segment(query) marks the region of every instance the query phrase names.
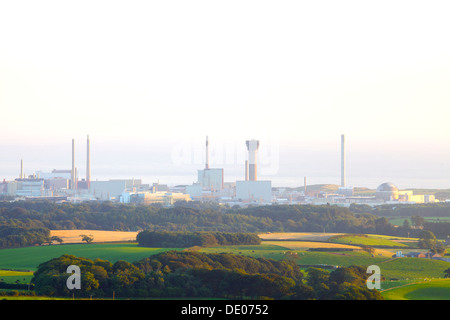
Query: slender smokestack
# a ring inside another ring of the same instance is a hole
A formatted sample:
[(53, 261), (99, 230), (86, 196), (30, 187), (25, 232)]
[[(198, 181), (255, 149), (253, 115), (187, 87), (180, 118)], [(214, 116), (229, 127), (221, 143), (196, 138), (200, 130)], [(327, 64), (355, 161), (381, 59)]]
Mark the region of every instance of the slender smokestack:
[(87, 187), (89, 190), (90, 186), (91, 176), (90, 157), (90, 144), (89, 135), (87, 135), (87, 154), (86, 171), (86, 179)]
[(341, 187), (345, 187), (346, 185), (346, 173), (345, 152), (345, 135), (342, 134), (341, 137)]
[(307, 180), (305, 175), (304, 180), (304, 193), (306, 196), (307, 188)]
[(257, 179), (257, 151), (259, 147), (259, 141), (257, 140), (247, 140), (246, 143), (247, 148), (249, 153), (248, 154), (248, 159), (249, 157), (248, 163), (249, 163), (248, 167), (249, 175), (249, 180), (252, 181), (256, 181)]
[(248, 181), (249, 179), (249, 167), (248, 160), (246, 160), (245, 163), (245, 181)]
[(77, 167), (76, 169), (75, 167), (75, 178), (74, 189), (77, 189), (78, 177)]
[(209, 169), (209, 145), (208, 136), (206, 136), (206, 162), (205, 169)]
[(23, 174), (24, 176), (23, 171), (23, 159), (21, 159), (21, 164), (20, 175), (20, 179), (23, 179)]
[(75, 190), (75, 146), (74, 139), (72, 139), (72, 162), (71, 179), (71, 189)]

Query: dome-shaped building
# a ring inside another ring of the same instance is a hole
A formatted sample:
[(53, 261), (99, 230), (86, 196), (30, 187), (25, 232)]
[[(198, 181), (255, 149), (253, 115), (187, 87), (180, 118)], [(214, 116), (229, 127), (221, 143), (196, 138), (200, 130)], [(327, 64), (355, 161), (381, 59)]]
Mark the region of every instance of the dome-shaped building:
[(393, 183), (387, 182), (382, 184), (376, 189), (376, 195), (375, 193), (376, 198), (386, 201), (394, 200), (398, 200), (399, 196), (399, 190)]

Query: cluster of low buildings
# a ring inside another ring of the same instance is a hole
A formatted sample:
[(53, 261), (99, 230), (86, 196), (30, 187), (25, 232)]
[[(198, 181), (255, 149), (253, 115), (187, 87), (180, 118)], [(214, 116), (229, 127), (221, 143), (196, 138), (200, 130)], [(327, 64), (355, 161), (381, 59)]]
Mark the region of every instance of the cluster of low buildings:
[(450, 262), (450, 258), (445, 258), (441, 255), (437, 253), (427, 252), (413, 252), (403, 253), (402, 251), (398, 251), (395, 255), (391, 256), (395, 258), (402, 257), (417, 258), (430, 259), (441, 260), (443, 261)]
[(31, 175), (26, 176), (23, 172), (23, 164), (21, 160), (21, 169), (19, 178), (11, 181), (4, 180), (0, 184), (0, 196), (15, 200), (29, 200), (46, 199), (60, 202), (65, 201), (77, 202), (88, 201), (115, 201), (123, 203), (146, 204), (158, 204), (169, 206), (178, 201), (214, 201), (222, 203), (246, 205), (251, 203), (260, 204), (269, 204), (273, 202), (273, 198), (271, 181), (261, 181), (257, 179), (257, 167), (256, 160), (259, 141), (255, 140), (246, 141), (249, 157), (245, 164), (245, 177), (242, 181), (224, 182), (224, 170), (220, 168), (209, 168), (208, 137), (206, 141), (206, 151), (207, 159), (205, 168), (197, 172), (197, 181), (191, 185), (182, 185), (170, 187), (166, 185), (158, 183), (149, 184), (143, 183), (141, 179), (112, 179), (104, 181), (90, 180), (90, 144), (88, 135), (87, 142), (87, 170), (85, 179), (79, 179), (74, 159), (74, 140), (72, 140), (72, 170), (54, 170), (50, 172), (38, 171)]
[(102, 181), (90, 181), (88, 185), (85, 180), (78, 181), (75, 188), (71, 188), (70, 170), (54, 170), (50, 172), (39, 171), (27, 177), (20, 177), (12, 181), (0, 181), (0, 196), (7, 197), (11, 199), (28, 200), (44, 199), (56, 201), (69, 201), (73, 202), (90, 201), (115, 201), (123, 203), (171, 205), (178, 201), (212, 201), (225, 204), (244, 206), (251, 204), (331, 204), (343, 206), (348, 206), (354, 203), (374, 206), (382, 204), (400, 204), (431, 203), (439, 201), (432, 195), (414, 194), (413, 190), (399, 190), (391, 183), (383, 183), (369, 196), (356, 195), (352, 187), (340, 188), (334, 192), (317, 191), (313, 192), (307, 192), (306, 185), (304, 190), (288, 188), (273, 188), (270, 181), (246, 180), (231, 182), (225, 182), (223, 169), (207, 168), (197, 171), (197, 181), (190, 185), (169, 186), (158, 182), (151, 184), (143, 183), (141, 179), (113, 179)]
[(424, 194), (417, 194), (412, 190), (399, 190), (393, 183), (385, 182), (378, 186), (375, 192), (371, 192), (366, 195), (356, 193), (354, 187), (340, 187), (334, 192), (319, 192), (309, 196), (305, 193), (304, 201), (307, 203), (316, 204), (327, 204), (325, 203), (347, 206), (354, 204), (364, 204), (372, 206), (387, 204), (413, 204), (432, 203), (439, 202), (434, 195)]
[(271, 180), (259, 180), (257, 176), (257, 155), (260, 142), (256, 140), (247, 140), (245, 144), (248, 151), (248, 156), (245, 162), (245, 175), (242, 180), (231, 182), (224, 181), (224, 168), (210, 168), (209, 161), (209, 142), (206, 136), (206, 161), (204, 169), (197, 170), (197, 181), (191, 185), (169, 186), (157, 183), (149, 184), (143, 183), (141, 179), (114, 179), (103, 181), (91, 180), (90, 165), (90, 140), (87, 136), (87, 147), (86, 178), (80, 180), (75, 166), (74, 147), (74, 140), (72, 140), (72, 170), (54, 170), (50, 172), (38, 171), (31, 175), (26, 176), (23, 172), (23, 161), (19, 177), (12, 181), (0, 181), (0, 196), (16, 199), (34, 200), (41, 199), (76, 202), (87, 201), (115, 201), (123, 203), (171, 205), (178, 201), (213, 201), (225, 204), (244, 206), (252, 204), (334, 204), (344, 206), (348, 206), (354, 203), (373, 205), (399, 203), (429, 203), (438, 201), (431, 195), (424, 195), (416, 194), (411, 190), (400, 190), (392, 183), (384, 183), (379, 186), (374, 194), (367, 195), (355, 194), (354, 188), (345, 186), (345, 170), (342, 171), (342, 186), (334, 192), (327, 192), (321, 191), (311, 192), (307, 190), (305, 176), (304, 189), (273, 188)]

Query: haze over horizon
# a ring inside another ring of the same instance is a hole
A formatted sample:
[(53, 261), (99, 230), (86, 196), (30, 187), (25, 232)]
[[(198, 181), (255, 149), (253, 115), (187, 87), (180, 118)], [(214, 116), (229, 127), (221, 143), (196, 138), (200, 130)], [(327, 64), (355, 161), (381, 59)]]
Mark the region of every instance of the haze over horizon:
[(261, 141), (258, 178), (272, 180), (274, 186), (302, 186), (305, 175), (309, 183), (340, 183), (340, 134), (346, 134), (347, 170), (347, 185), (373, 187), (390, 180), (401, 188), (423, 187), (450, 188), (450, 134), (447, 123), (450, 113), (450, 42), (445, 41), (450, 26), (448, 2), (380, 1), (372, 4), (359, 1), (319, 2), (293, 1), (228, 1), (223, 3), (211, 1), (130, 1), (79, 1), (73, 4), (57, 1), (24, 1), (0, 3), (0, 103), (2, 114), (0, 179), (17, 178), (22, 158), (28, 175), (38, 170), (69, 169), (71, 164), (71, 139), (75, 138), (77, 166), (80, 178), (84, 178), (86, 135), (91, 137), (92, 179), (141, 177), (145, 182), (178, 183), (193, 183), (204, 164), (204, 139), (208, 134), (212, 151), (211, 166), (225, 168), (225, 182), (243, 178), (246, 140), (254, 138)]

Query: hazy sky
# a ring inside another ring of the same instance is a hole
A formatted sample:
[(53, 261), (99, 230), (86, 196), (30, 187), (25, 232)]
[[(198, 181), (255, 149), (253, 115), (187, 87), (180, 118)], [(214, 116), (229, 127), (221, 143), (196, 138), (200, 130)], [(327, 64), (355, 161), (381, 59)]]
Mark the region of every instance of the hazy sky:
[(71, 139), (76, 138), (76, 157), (81, 177), (85, 166), (85, 141), (87, 133), (91, 137), (93, 177), (102, 179), (108, 176), (161, 178), (171, 176), (188, 176), (187, 183), (196, 180), (196, 170), (202, 168), (204, 139), (207, 134), (214, 152), (213, 165), (226, 168), (226, 181), (242, 174), (245, 157), (245, 140), (255, 138), (261, 140), (260, 176), (280, 184), (283, 179), (294, 179), (293, 185), (302, 185), (304, 176), (311, 177), (310, 183), (322, 182), (321, 177), (340, 183), (340, 135), (344, 133), (347, 139), (347, 180), (349, 184), (381, 184), (385, 179), (400, 184), (407, 179), (411, 185), (450, 184), (450, 129), (450, 44), (448, 40), (450, 3), (446, 1), (211, 1), (6, 1), (0, 0), (0, 105), (1, 111), (0, 142), (0, 178), (13, 178), (18, 174), (20, 159), (24, 158), (27, 171), (71, 168)]

